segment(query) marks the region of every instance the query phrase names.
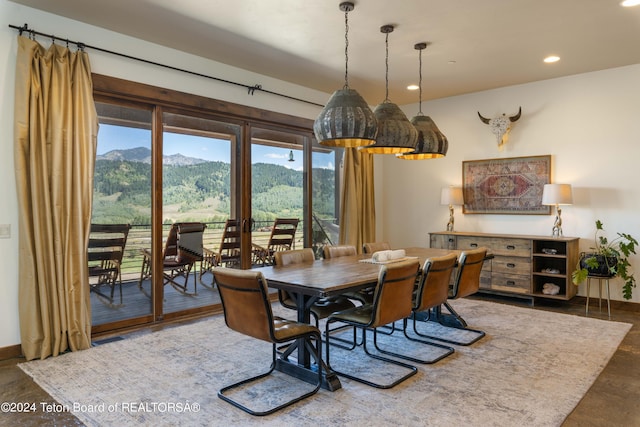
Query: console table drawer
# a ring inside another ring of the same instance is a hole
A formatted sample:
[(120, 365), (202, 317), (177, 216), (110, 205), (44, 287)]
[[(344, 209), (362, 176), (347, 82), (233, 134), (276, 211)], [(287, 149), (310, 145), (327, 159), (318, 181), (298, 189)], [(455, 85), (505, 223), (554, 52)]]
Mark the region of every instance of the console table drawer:
[(520, 293), (529, 293), (531, 290), (531, 276), (527, 276), (511, 274), (495, 273), (492, 274), (491, 289)]
[(492, 270), (494, 273), (498, 273), (522, 275), (531, 275), (531, 262), (529, 258), (519, 257), (496, 256), (492, 261)]
[(482, 246), (489, 248), (491, 253), (495, 255), (516, 256), (523, 256), (527, 257), (531, 255), (531, 241), (526, 239), (496, 238), (468, 236), (458, 236), (457, 243), (460, 250), (469, 249), (474, 249)]

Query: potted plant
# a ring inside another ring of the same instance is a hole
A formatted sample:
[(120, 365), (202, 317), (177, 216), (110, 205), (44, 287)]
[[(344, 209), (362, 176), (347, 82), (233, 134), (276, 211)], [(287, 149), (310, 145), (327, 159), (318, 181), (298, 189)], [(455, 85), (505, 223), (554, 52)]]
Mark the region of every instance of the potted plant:
[(589, 248), (594, 252), (586, 253), (582, 253), (576, 269), (572, 273), (572, 281), (576, 286), (585, 281), (588, 275), (604, 277), (609, 277), (618, 276), (624, 280), (623, 291), (623, 297), (628, 300), (632, 298), (632, 289), (637, 286), (628, 258), (632, 254), (636, 254), (635, 247), (639, 242), (630, 235), (625, 233), (617, 233), (617, 237), (610, 241), (604, 236), (599, 235), (599, 232), (603, 231), (603, 225), (600, 220), (596, 220), (595, 243), (595, 247)]

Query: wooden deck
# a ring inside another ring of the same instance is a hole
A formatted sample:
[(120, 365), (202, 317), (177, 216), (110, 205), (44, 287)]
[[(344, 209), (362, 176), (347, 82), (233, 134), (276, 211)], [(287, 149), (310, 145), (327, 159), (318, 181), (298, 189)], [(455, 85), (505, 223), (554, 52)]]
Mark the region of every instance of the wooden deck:
[[(123, 278), (122, 289), (123, 298), (120, 306), (119, 290), (116, 286), (114, 304), (109, 304), (109, 302), (95, 293), (91, 291), (92, 325), (100, 325), (152, 314), (152, 301), (150, 297), (150, 280), (143, 281), (141, 290), (138, 285), (138, 278)], [(212, 309), (219, 309), (221, 303), (219, 294), (216, 288), (207, 287), (197, 282), (197, 293), (193, 295), (183, 294), (168, 284), (164, 286), (164, 313), (172, 313), (199, 307), (212, 306)], [(189, 277), (189, 290), (193, 292), (194, 274)], [(211, 283), (211, 273), (206, 273), (202, 279), (207, 283)], [(109, 287), (103, 287), (102, 292), (108, 293)]]

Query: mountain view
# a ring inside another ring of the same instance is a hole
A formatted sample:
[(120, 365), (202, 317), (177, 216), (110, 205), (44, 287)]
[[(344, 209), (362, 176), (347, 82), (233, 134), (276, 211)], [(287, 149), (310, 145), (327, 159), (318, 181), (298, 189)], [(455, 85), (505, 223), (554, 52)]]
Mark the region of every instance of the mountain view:
[[(174, 154), (163, 158), (163, 211), (165, 222), (183, 221), (224, 222), (230, 213), (230, 163), (203, 160), (178, 154)], [(96, 157), (92, 222), (115, 223), (129, 223), (137, 225), (146, 225), (151, 223), (151, 152), (148, 148), (138, 147), (125, 150), (114, 150)], [(277, 217), (303, 217), (303, 198), (302, 194), (303, 172), (277, 165), (264, 163), (252, 164), (252, 211), (255, 222), (270, 222)], [(334, 217), (334, 204), (335, 170), (313, 168), (314, 211), (319, 217), (330, 218)]]

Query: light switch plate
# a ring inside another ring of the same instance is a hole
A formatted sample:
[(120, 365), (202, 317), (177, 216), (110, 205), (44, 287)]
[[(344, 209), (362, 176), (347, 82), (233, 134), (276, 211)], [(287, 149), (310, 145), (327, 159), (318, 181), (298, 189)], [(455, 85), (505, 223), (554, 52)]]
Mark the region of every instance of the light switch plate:
[(0, 238), (10, 238), (11, 236), (11, 225), (9, 224), (0, 224)]

